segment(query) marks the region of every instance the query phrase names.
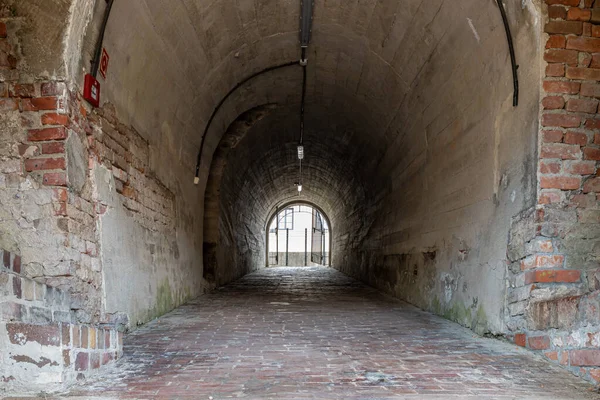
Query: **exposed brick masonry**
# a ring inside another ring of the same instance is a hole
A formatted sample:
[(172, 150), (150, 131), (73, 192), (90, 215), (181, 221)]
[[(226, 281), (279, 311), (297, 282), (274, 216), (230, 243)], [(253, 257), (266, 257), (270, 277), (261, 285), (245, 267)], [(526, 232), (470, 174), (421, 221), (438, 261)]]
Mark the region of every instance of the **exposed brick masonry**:
[[(600, 382), (600, 270), (598, 266), (598, 249), (592, 244), (598, 242), (600, 234), (595, 227), (600, 221), (600, 172), (597, 165), (600, 160), (600, 117), (599, 112), (600, 82), (600, 2), (592, 0), (546, 0), (548, 7), (548, 20), (545, 26), (547, 37), (544, 59), (547, 63), (543, 85), (542, 110), (539, 139), (538, 192), (538, 206), (518, 219), (513, 226), (509, 248), (510, 269), (512, 273), (508, 299), (508, 328), (514, 332), (513, 338), (516, 344), (540, 351), (549, 359), (568, 368), (574, 373), (594, 382)], [(511, 245), (517, 245), (521, 249), (511, 253)]]
[[(1, 172), (10, 170), (11, 174), (5, 176), (4, 181), (18, 185), (19, 177), (27, 176), (35, 180), (52, 193), (52, 206), (58, 235), (64, 235), (64, 245), (71, 257), (65, 259), (50, 273), (43, 271), (40, 277), (39, 265), (30, 265), (30, 260), (25, 259), (23, 270), (27, 276), (43, 278), (49, 286), (68, 289), (74, 297), (82, 299), (74, 304), (78, 309), (78, 318), (85, 323), (110, 321), (110, 316), (103, 316), (100, 312), (101, 263), (99, 257), (99, 236), (96, 220), (107, 210), (107, 205), (95, 198), (93, 179), (88, 171), (81, 171), (75, 160), (68, 157), (69, 142), (80, 141), (84, 146), (83, 151), (89, 170), (100, 163), (113, 172), (117, 191), (123, 203), (135, 220), (148, 229), (172, 232), (174, 228), (175, 206), (174, 195), (154, 177), (150, 176), (148, 167), (149, 149), (148, 144), (135, 130), (120, 123), (111, 107), (91, 113), (77, 92), (68, 90), (64, 82), (47, 81), (24, 83), (16, 80), (11, 82), (0, 82), (0, 103), (8, 110), (19, 113), (20, 122), (23, 129), (22, 141), (17, 147), (19, 152)], [(22, 163), (20, 167), (16, 166), (17, 156)]]
[(93, 134), (87, 139), (90, 145), (90, 165), (97, 162), (102, 164), (112, 171), (115, 178), (116, 190), (120, 195), (124, 206), (131, 211), (135, 220), (148, 229), (174, 231), (175, 205), (175, 195), (158, 180), (148, 174), (149, 150), (148, 142), (139, 135), (135, 130), (120, 123), (115, 116), (115, 111), (112, 106), (108, 105), (101, 109), (97, 110), (97, 114), (89, 118), (94, 124)]
[[(54, 374), (53, 382), (57, 384), (73, 380), (77, 374), (94, 370), (119, 356), (122, 348), (122, 333), (128, 317), (120, 314), (105, 314), (102, 302), (102, 266), (100, 256), (99, 219), (107, 210), (107, 205), (96, 198), (92, 169), (101, 164), (113, 173), (117, 190), (124, 206), (130, 211), (135, 220), (148, 229), (174, 232), (174, 195), (149, 174), (148, 161), (149, 153), (148, 144), (137, 132), (119, 123), (111, 108), (95, 113), (83, 102), (77, 88), (70, 90), (65, 82), (41, 80), (27, 75), (19, 69), (20, 58), (12, 31), (0, 21), (0, 108), (5, 135), (0, 136), (0, 184), (4, 197), (0, 198), (3, 211), (21, 217), (21, 221), (5, 221), (0, 234), (6, 230), (21, 236), (15, 241), (20, 248), (0, 249), (0, 331), (6, 329), (10, 340), (27, 333), (45, 332), (46, 338), (55, 334), (61, 337), (57, 343), (43, 343), (40, 354), (28, 354), (22, 343), (12, 343), (3, 362), (1, 379), (9, 385), (13, 381), (36, 380), (37, 374)], [(24, 199), (35, 205), (23, 206)], [(58, 349), (63, 354), (59, 360), (56, 356)], [(38, 367), (30, 370), (32, 362)]]
[[(66, 260), (53, 274), (44, 273), (47, 285), (68, 289), (76, 296), (88, 299), (97, 298), (97, 302), (92, 301), (86, 310), (81, 301), (82, 308), (78, 318), (84, 322), (91, 322), (100, 318), (98, 296), (90, 296), (90, 292), (96, 292), (101, 285), (101, 269), (98, 251), (98, 235), (96, 231), (96, 222), (98, 205), (94, 202), (89, 185), (74, 189), (67, 172), (68, 168), (77, 168), (73, 160), (67, 160), (67, 140), (80, 140), (89, 128), (85, 116), (85, 112), (77, 97), (69, 93), (64, 82), (38, 82), (31, 84), (9, 83), (6, 95), (19, 97), (8, 97), (18, 104), (22, 126), (26, 133), (25, 140), (17, 147), (23, 163), (22, 174), (28, 173), (34, 179), (53, 192), (52, 203), (57, 226), (65, 238), (64, 245), (75, 252), (70, 260)], [(24, 270), (30, 277), (39, 275), (31, 266), (26, 265)], [(79, 279), (74, 285), (73, 275)]]

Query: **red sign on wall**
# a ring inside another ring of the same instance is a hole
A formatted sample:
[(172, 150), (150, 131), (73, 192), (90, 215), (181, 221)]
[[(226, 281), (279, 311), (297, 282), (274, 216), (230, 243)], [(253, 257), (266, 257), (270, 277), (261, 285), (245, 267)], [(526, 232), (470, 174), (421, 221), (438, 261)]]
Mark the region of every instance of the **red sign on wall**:
[(105, 48), (103, 48), (100, 62), (99, 71), (103, 78), (106, 79), (106, 74), (108, 66), (109, 58), (109, 56)]

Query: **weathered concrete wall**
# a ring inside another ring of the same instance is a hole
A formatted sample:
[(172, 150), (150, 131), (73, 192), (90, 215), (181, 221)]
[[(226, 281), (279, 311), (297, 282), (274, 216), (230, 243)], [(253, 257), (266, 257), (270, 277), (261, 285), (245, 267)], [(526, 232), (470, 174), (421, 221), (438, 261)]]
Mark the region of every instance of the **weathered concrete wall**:
[[(66, 49), (66, 39), (69, 29), (70, 10), (73, 0), (59, 0), (55, 1), (35, 0), (28, 1), (4, 0), (0, 3), (3, 18), (7, 18), (8, 26), (13, 44), (19, 43), (12, 49), (20, 54), (27, 54), (27, 60), (18, 57), (20, 63), (19, 72), (26, 72), (31, 80), (36, 77), (48, 79), (64, 80), (66, 76), (66, 65), (63, 56)], [(12, 78), (15, 78), (17, 73), (14, 69)]]
[[(238, 213), (232, 214), (231, 205), (221, 199), (221, 182), (228, 162), (229, 154), (239, 143), (254, 125), (268, 114), (273, 111), (275, 105), (264, 105), (252, 109), (239, 116), (228, 128), (213, 155), (210, 172), (206, 186), (204, 202), (203, 251), (203, 275), (206, 280), (215, 286), (225, 283), (240, 277), (258, 268), (261, 264), (250, 265), (249, 260), (256, 258), (260, 259), (258, 246), (248, 251), (256, 251), (256, 255), (248, 255), (244, 249), (240, 250), (236, 240), (240, 230), (231, 221)], [(241, 235), (253, 235), (245, 230)]]
[[(114, 110), (109, 105), (99, 110), (93, 135), (92, 157), (95, 186), (98, 201), (106, 207), (99, 219), (99, 224), (101, 247), (100, 251), (103, 267), (105, 310), (109, 313), (125, 312), (133, 323), (139, 324), (161, 315), (198, 293), (203, 288), (199, 278), (199, 265), (181, 257), (179, 245), (186, 241), (177, 241), (176, 213), (178, 205), (175, 195), (152, 174), (149, 165), (150, 144), (133, 129), (122, 124), (115, 117)], [(123, 274), (132, 279), (123, 281)], [(186, 250), (183, 255), (188, 258)]]
[[(372, 186), (381, 199), (370, 233), (336, 265), (343, 271), (423, 308), (438, 313), (480, 332), (504, 332), (504, 312), (507, 234), (511, 217), (535, 203), (535, 171), (533, 167), (539, 96), (537, 90), (521, 90), (518, 108), (512, 106), (512, 77), (506, 39), (499, 10), (493, 1), (462, 8), (450, 2), (438, 3), (432, 2), (425, 17), (430, 30), (411, 29), (402, 39), (407, 51), (401, 55), (405, 63), (399, 73), (409, 79), (410, 85), (399, 105), (399, 110), (387, 130), (394, 138), (377, 170), (380, 186)], [(537, 48), (541, 26), (537, 11), (531, 3), (508, 1), (506, 5), (520, 63), (519, 76), (521, 88), (537, 88), (539, 80), (539, 54)], [(418, 43), (427, 37), (428, 59), (416, 58), (420, 52), (410, 44)]]
[[(309, 51), (305, 149), (304, 190), (301, 197), (320, 205), (332, 219), (333, 265), (345, 272), (419, 306), (444, 315), (478, 331), (505, 332), (506, 259), (507, 237), (512, 217), (535, 204), (535, 160), (539, 96), (538, 90), (521, 90), (519, 107), (512, 107), (512, 73), (501, 15), (496, 3), (464, 2), (459, 8), (447, 1), (390, 3), (372, 8), (365, 19), (350, 6), (316, 6), (313, 42)], [(273, 207), (294, 198), (298, 172), (295, 145), (298, 129), (297, 98), (291, 97), (280, 102), (276, 110), (253, 127), (228, 158), (221, 185), (222, 204), (228, 207), (222, 230), (228, 232), (226, 255), (238, 246), (243, 254), (234, 265), (244, 264), (252, 256), (252, 266), (264, 263), (264, 221)], [(506, 3), (519, 61), (519, 77), (522, 88), (539, 87), (541, 54), (538, 49), (542, 25), (538, 3), (513, 1)], [(287, 84), (279, 85), (279, 73), (270, 73), (273, 97), (277, 97), (300, 72), (289, 71)], [(359, 22), (346, 29), (334, 23), (341, 19)], [(235, 100), (242, 99), (258, 85), (252, 84)], [(397, 21), (390, 17), (396, 9)]]
[[(197, 211), (202, 195), (191, 183), (190, 171), (193, 171), (195, 140), (184, 134), (192, 128), (187, 123), (193, 114), (191, 107), (193, 100), (192, 93), (181, 84), (181, 77), (191, 77), (184, 69), (185, 65), (172, 55), (175, 49), (163, 44), (164, 36), (161, 25), (151, 22), (157, 16), (142, 2), (114, 2), (104, 41), (104, 46), (111, 57), (106, 79), (99, 78), (102, 85), (102, 103), (115, 104), (111, 115), (103, 115), (101, 126), (108, 154), (102, 155), (99, 161), (110, 169), (123, 171), (122, 177), (114, 173), (114, 183), (107, 170), (97, 169), (99, 195), (109, 207), (101, 219), (103, 271), (107, 312), (126, 311), (134, 323), (143, 323), (202, 293), (205, 287), (202, 281), (202, 213)], [(86, 39), (83, 53), (92, 54), (94, 41)], [(95, 38), (96, 25), (90, 23), (89, 36)], [(126, 283), (121, 279), (125, 270), (131, 279)], [(96, 4), (96, 12), (103, 11), (104, 6)]]

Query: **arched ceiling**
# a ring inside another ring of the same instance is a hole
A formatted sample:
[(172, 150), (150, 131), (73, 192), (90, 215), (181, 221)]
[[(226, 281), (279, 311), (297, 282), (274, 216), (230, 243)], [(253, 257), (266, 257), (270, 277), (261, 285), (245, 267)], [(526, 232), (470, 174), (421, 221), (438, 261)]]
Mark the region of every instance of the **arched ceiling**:
[(307, 126), (304, 137), (305, 155), (302, 174), (303, 191), (299, 195), (295, 183), (299, 181), (299, 165), (296, 146), (298, 139), (298, 105), (294, 104), (275, 109), (256, 124), (229, 157), (221, 189), (236, 192), (237, 208), (247, 208), (261, 216), (256, 219), (264, 219), (275, 206), (294, 199), (310, 201), (318, 205), (334, 219), (341, 211), (346, 212), (364, 201), (367, 189), (368, 172), (374, 170), (378, 159), (370, 157), (375, 154), (383, 154), (384, 149), (375, 147), (377, 142), (366, 141), (358, 132), (352, 120), (328, 117), (339, 113), (332, 107), (312, 103), (307, 105), (307, 114), (311, 115), (310, 121), (320, 121), (318, 126)]
[[(399, 165), (406, 167), (425, 144), (406, 146), (406, 131), (421, 131), (423, 136), (409, 139), (414, 143), (426, 142), (449, 124), (442, 109), (430, 105), (443, 103), (452, 108), (470, 96), (470, 86), (464, 83), (467, 76), (477, 84), (488, 84), (493, 80), (481, 75), (490, 64), (483, 61), (492, 53), (504, 63), (496, 67), (503, 70), (507, 61), (505, 43), (494, 40), (494, 46), (486, 47), (491, 38), (504, 34), (495, 1), (474, 0), (374, 0), (334, 1), (315, 1), (312, 39), (308, 51), (307, 126), (306, 163), (303, 196), (321, 206), (335, 218), (331, 210), (345, 202), (344, 212), (351, 212), (350, 198), (379, 197), (389, 178), (381, 170), (397, 174)], [(107, 91), (109, 100), (128, 109), (127, 119), (159, 147), (174, 149), (192, 177), (196, 155), (208, 118), (226, 93), (246, 77), (265, 68), (299, 59), (299, 0), (259, 0), (141, 0), (134, 2), (115, 2), (104, 43), (115, 54)], [(238, 185), (253, 184), (248, 190), (261, 208), (267, 209), (295, 194), (297, 178), (295, 148), (299, 131), (299, 102), (301, 87), (301, 67), (288, 67), (256, 78), (236, 91), (220, 108), (208, 132), (201, 162), (201, 189), (207, 180), (213, 154), (230, 123), (246, 111), (260, 105), (274, 103), (279, 106), (249, 132), (237, 151), (230, 181)], [(165, 153), (158, 152), (153, 159), (155, 164), (170, 164)], [(473, 64), (485, 65), (473, 73)], [(169, 181), (168, 173), (162, 173), (165, 181)], [(345, 182), (354, 182), (352, 190)]]
[[(106, 44), (115, 55), (111, 60), (111, 76), (108, 82), (109, 100), (132, 107), (132, 121), (152, 132), (161, 132), (161, 121), (173, 119), (172, 125), (181, 125), (187, 143), (199, 144), (202, 129), (215, 106), (227, 92), (246, 76), (265, 68), (299, 58), (298, 30), (300, 1), (219, 0), (215, 1), (195, 0), (141, 0), (134, 2), (115, 2), (108, 28)], [(315, 1), (313, 33), (308, 55), (310, 68), (308, 98), (321, 104), (336, 103), (345, 108), (351, 102), (355, 106), (347, 110), (349, 118), (371, 118), (370, 135), (383, 135), (398, 112), (415, 80), (426, 64), (441, 53), (451, 54), (450, 59), (465, 58), (499, 26), (496, 7), (493, 1), (465, 0), (458, 3), (449, 0), (359, 1)], [(211, 134), (219, 136), (236, 115), (262, 102), (258, 95), (251, 94), (250, 100), (234, 97), (223, 106)], [(285, 98), (299, 94), (300, 86), (269, 84), (263, 82), (260, 88), (273, 98)], [(472, 35), (469, 43), (455, 41), (456, 31), (470, 30), (467, 18), (477, 27), (479, 37)], [(423, 84), (441, 84), (452, 70), (445, 70), (441, 64), (436, 80), (429, 80)], [(175, 92), (178, 97), (165, 101), (164, 94)], [(128, 83), (116, 90), (119, 82)]]
[[(483, 249), (482, 263), (499, 260), (507, 251), (494, 239), (507, 237), (503, 226), (532, 197), (515, 186), (511, 203), (497, 203), (501, 180), (528, 182), (531, 176), (525, 162), (533, 153), (539, 103), (540, 64), (537, 41), (542, 33), (538, 0), (504, 0), (521, 64), (518, 75), (523, 85), (536, 90), (523, 90), (519, 108), (512, 107), (513, 83), (506, 34), (496, 0), (315, 0), (312, 39), (308, 49), (305, 157), (302, 197), (322, 208), (331, 219), (335, 249), (333, 263), (359, 276), (395, 283), (396, 271), (377, 269), (385, 257), (436, 248), (447, 249), (439, 265), (450, 265), (455, 252), (451, 248), (455, 235)], [(150, 143), (149, 170), (175, 194), (182, 221), (193, 220), (202, 244), (206, 218), (212, 218), (210, 231), (223, 239), (205, 253), (224, 267), (214, 282), (226, 282), (251, 270), (264, 260), (263, 227), (272, 208), (297, 196), (298, 164), (296, 153), (302, 78), (301, 68), (294, 66), (263, 74), (239, 88), (220, 107), (205, 137), (198, 186), (193, 185), (196, 158), (205, 127), (217, 104), (242, 80), (262, 70), (300, 59), (299, 32), (300, 0), (140, 0), (114, 2), (103, 46), (111, 53), (108, 75), (102, 86), (103, 99), (114, 104), (121, 123), (133, 125)], [(218, 195), (206, 209), (203, 202), (215, 151), (233, 121), (249, 110), (272, 103), (277, 106), (245, 132), (244, 138), (228, 154)], [(494, 308), (502, 289), (491, 284), (473, 292), (478, 299), (495, 290), (488, 308)], [(484, 239), (474, 226), (495, 227)], [(372, 265), (382, 276), (373, 278), (368, 271)], [(219, 219), (208, 213), (220, 209)], [(218, 196), (220, 207), (211, 208)]]

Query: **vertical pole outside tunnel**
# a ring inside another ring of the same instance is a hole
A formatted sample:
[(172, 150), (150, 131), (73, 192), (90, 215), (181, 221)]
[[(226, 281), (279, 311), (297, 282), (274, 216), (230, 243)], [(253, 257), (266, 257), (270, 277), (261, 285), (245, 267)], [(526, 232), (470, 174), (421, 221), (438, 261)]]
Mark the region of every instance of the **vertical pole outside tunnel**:
[(307, 266), (307, 246), (308, 230), (309, 229), (305, 228), (305, 243), (304, 260), (304, 266)]
[(288, 258), (289, 244), (289, 230), (286, 226), (286, 248), (285, 261), (285, 265), (288, 266), (289, 256)]
[(321, 252), (321, 264), (325, 265), (325, 261), (326, 257), (325, 252), (325, 235), (323, 234), (321, 238), (322, 243)]

